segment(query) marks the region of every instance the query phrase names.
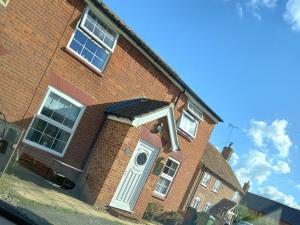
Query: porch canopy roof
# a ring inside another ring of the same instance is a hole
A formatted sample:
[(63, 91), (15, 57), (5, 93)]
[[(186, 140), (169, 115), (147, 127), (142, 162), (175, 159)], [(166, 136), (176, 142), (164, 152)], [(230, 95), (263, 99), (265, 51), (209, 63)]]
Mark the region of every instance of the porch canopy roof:
[(108, 107), (105, 112), (107, 114), (107, 118), (120, 122), (128, 124), (132, 126), (137, 127), (147, 123), (158, 119), (166, 116), (167, 118), (172, 148), (173, 152), (174, 151), (179, 149), (179, 143), (177, 133), (177, 129), (173, 110), (174, 106), (173, 103), (163, 101), (155, 100), (144, 98), (140, 98), (136, 99), (128, 100), (116, 103)]

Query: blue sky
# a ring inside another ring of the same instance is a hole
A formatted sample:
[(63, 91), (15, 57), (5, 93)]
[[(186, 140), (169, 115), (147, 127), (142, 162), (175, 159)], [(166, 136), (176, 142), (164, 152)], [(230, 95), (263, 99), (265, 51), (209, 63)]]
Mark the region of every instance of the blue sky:
[(230, 130), (229, 122), (240, 128), (233, 131), (231, 139), (234, 143), (235, 154), (231, 162), (241, 182), (251, 179), (252, 183), (251, 191), (274, 199), (294, 207), (300, 207), (300, 148), (300, 122), (299, 118), (300, 80), (300, 0), (193, 0), (181, 1), (177, 0), (151, 1), (129, 0), (125, 1), (111, 0), (105, 0), (106, 4), (115, 12), (147, 43), (171, 66), (177, 71), (180, 75), (217, 113), (221, 115), (225, 122), (216, 127), (210, 141), (221, 149), (226, 142)]

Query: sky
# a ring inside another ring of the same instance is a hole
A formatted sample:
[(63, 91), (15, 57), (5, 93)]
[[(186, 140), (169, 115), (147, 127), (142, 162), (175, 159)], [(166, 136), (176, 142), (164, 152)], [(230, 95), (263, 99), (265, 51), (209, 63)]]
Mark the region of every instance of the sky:
[(300, 121), (299, 116), (300, 100), (300, 0), (189, 0), (183, 1), (175, 0), (153, 1), (129, 0), (125, 1), (113, 0), (103, 1), (177, 72), (181, 77), (199, 96), (223, 118), (224, 123), (218, 124), (214, 130), (210, 142), (217, 146), (220, 150), (226, 145), (231, 129), (231, 124), (235, 126), (229, 139), (233, 142), (235, 152), (230, 162), (241, 184), (250, 179), (251, 185), (251, 192), (270, 198), (296, 208), (300, 208)]

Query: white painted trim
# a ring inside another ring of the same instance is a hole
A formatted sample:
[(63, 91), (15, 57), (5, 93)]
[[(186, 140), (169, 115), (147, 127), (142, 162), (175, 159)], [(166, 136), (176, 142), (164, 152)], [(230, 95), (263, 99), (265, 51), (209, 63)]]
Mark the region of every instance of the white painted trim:
[[(209, 187), (208, 186), (212, 178), (212, 175), (210, 173), (206, 172), (204, 172), (203, 176), (202, 176), (200, 184), (205, 187)], [(206, 184), (204, 183), (204, 179), (206, 175), (210, 176), (209, 179), (208, 183)]]
[(6, 0), (0, 0), (0, 5), (5, 6), (3, 7), (7, 7), (9, 2), (9, 0), (4, 1)]
[[(161, 177), (170, 181), (170, 183), (165, 194), (160, 193), (160, 192), (155, 191), (157, 183), (155, 186), (155, 188), (153, 192), (154, 194), (159, 196), (165, 198), (169, 191), (176, 176), (180, 166), (181, 166), (181, 163), (178, 161), (170, 157), (167, 159), (170, 160), (174, 162), (178, 165), (172, 178), (171, 176), (170, 176), (164, 173), (162, 169), (162, 171), (160, 175), (160, 177)], [(164, 169), (166, 165), (165, 165), (163, 169)]]
[(108, 115), (108, 119), (114, 120), (123, 123), (136, 127), (140, 126), (149, 122), (156, 120), (165, 116), (167, 116), (168, 125), (170, 136), (172, 148), (173, 152), (179, 149), (179, 142), (177, 132), (177, 128), (174, 116), (173, 108), (173, 104), (170, 104), (170, 105), (150, 113), (145, 114), (134, 118), (132, 121), (129, 119), (112, 115)]
[[(79, 28), (77, 26), (73, 33), (67, 45), (66, 50), (71, 53), (71, 54), (77, 58), (90, 68), (99, 74), (102, 75), (102, 73), (106, 67), (107, 64), (111, 56), (111, 52), (109, 51), (94, 40), (90, 37), (83, 31)], [(103, 69), (102, 70), (94, 66), (92, 63), (85, 59), (85, 58), (75, 51), (70, 47), (71, 43), (72, 42), (75, 35), (75, 33), (77, 29), (79, 30), (89, 39), (100, 48), (107, 52), (108, 54), (108, 55), (103, 65)]]
[(116, 121), (122, 123), (127, 124), (133, 126), (132, 121), (129, 119), (121, 117), (118, 117), (114, 115), (108, 115), (107, 117), (108, 119)]
[[(127, 211), (133, 213), (133, 210), (139, 197), (146, 182), (148, 178), (154, 163), (159, 153), (159, 149), (143, 140), (140, 140), (137, 145), (132, 155), (124, 172), (117, 188), (111, 201), (109, 205), (113, 207)], [(127, 204), (124, 204), (116, 199), (118, 195), (120, 190), (122, 189), (124, 184), (123, 184), (126, 174), (127, 173), (131, 163), (134, 164), (135, 158), (138, 150), (140, 146), (142, 146), (152, 151), (151, 158), (148, 159), (146, 167), (144, 168), (142, 173), (146, 173), (141, 178), (141, 180), (139, 180), (140, 184), (136, 187), (134, 195), (133, 195), (131, 200), (132, 208)]]
[[(179, 121), (178, 129), (191, 139), (195, 139), (195, 138), (197, 134), (199, 123), (200, 122), (191, 115), (190, 114), (190, 113), (185, 110), (184, 111), (183, 109), (182, 114)], [(180, 124), (181, 126), (183, 116), (186, 116), (191, 119), (195, 121), (196, 123), (196, 127), (195, 134), (190, 134), (182, 128), (181, 128)]]
[(116, 34), (115, 40), (112, 48), (108, 46), (105, 42), (101, 40), (89, 30), (84, 26), (85, 20), (86, 22), (87, 15), (90, 10), (97, 15), (100, 20), (102, 20), (102, 21), (106, 26), (111, 27), (104, 22), (106, 21), (103, 21), (103, 16), (98, 14), (88, 7), (86, 7), (84, 11), (83, 16), (79, 22), (78, 27), (79, 27), (87, 33), (92, 37), (104, 47), (111, 52), (115, 51), (114, 50), (119, 37), (119, 33), (114, 30), (116, 29), (111, 28)]
[[(37, 113), (32, 119), (30, 124), (27, 129), (23, 139), (22, 141), (27, 144), (55, 155), (61, 157), (63, 157), (66, 151), (75, 132), (83, 114), (85, 110), (86, 106), (85, 106), (78, 101), (73, 99), (73, 98), (66, 94), (58, 90), (51, 86), (48, 86), (47, 92), (46, 93)], [(27, 139), (26, 138), (32, 125), (35, 118), (39, 118), (71, 134), (62, 153), (57, 152), (51, 149), (36, 143)], [(70, 128), (51, 119), (41, 114), (42, 109), (45, 104), (48, 97), (51, 92), (52, 92), (58, 95), (62, 98), (68, 101), (81, 109), (75, 122), (72, 128)]]
[[(128, 41), (137, 49), (154, 65), (175, 85), (180, 91), (184, 91), (186, 89), (180, 84), (163, 68), (144, 50), (139, 46), (136, 43), (133, 39), (122, 30), (115, 25), (111, 20), (111, 19), (106, 16), (97, 8), (94, 5), (90, 0), (85, 0), (85, 1), (88, 5), (88, 7), (92, 9), (97, 15), (102, 17), (105, 23), (107, 24), (115, 30), (121, 35), (126, 38), (127, 42)], [(190, 93), (186, 92), (185, 93), (189, 100), (190, 100), (207, 115), (212, 119), (214, 123), (216, 123), (221, 122), (194, 98)]]
[(219, 190), (222, 184), (222, 182), (218, 179), (217, 179), (214, 184), (213, 189), (212, 187), (212, 192), (217, 193)]

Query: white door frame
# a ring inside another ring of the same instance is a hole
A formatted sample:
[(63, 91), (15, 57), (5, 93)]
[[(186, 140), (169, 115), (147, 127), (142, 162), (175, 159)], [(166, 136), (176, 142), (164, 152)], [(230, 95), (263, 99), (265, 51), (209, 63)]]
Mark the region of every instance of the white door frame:
[[(150, 173), (152, 167), (156, 159), (159, 152), (158, 148), (148, 143), (143, 140), (140, 140), (137, 145), (131, 157), (120, 181), (117, 189), (111, 201), (110, 206), (116, 208), (126, 211), (133, 212), (132, 209), (133, 210), (144, 186), (146, 181), (147, 180)], [(140, 148), (144, 148), (145, 151), (145, 147), (147, 149), (146, 150), (151, 153), (149, 154), (146, 163), (143, 169), (142, 170), (141, 177), (137, 180), (138, 184), (134, 189), (134, 190), (130, 196), (130, 202), (128, 203), (117, 200), (118, 195), (121, 190), (124, 191), (123, 183), (127, 177), (127, 173), (133, 168), (137, 156), (140, 152), (144, 152), (144, 151), (140, 151)]]

